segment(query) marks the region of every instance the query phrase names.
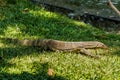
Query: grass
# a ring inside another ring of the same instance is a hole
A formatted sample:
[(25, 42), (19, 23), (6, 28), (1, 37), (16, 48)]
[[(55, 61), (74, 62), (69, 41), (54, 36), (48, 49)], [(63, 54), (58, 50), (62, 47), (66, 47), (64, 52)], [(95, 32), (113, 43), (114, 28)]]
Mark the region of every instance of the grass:
[[(36, 38), (45, 39), (43, 38), (50, 39), (54, 39), (68, 41), (90, 41), (95, 40), (100, 41), (104, 43), (109, 47), (108, 50), (92, 50), (92, 52), (97, 52), (95, 53), (102, 56), (102, 58), (100, 59), (95, 59), (79, 54), (71, 53), (43, 51), (39, 51), (39, 50), (33, 47), (26, 47), (15, 45), (10, 44), (6, 44), (5, 41), (0, 40), (0, 54), (4, 59), (0, 61), (0, 79), (7, 80), (11, 80), (9, 79), (16, 80), (119, 80), (120, 78), (120, 35), (113, 32), (109, 33), (101, 30), (89, 25), (85, 24), (82, 22), (71, 20), (66, 17), (62, 16), (58, 14), (47, 11), (40, 7), (34, 5), (30, 3), (25, 0), (18, 0), (20, 1), (15, 0), (18, 1), (14, 4), (9, 4), (8, 2), (6, 6), (1, 6), (0, 9), (0, 37), (9, 38), (7, 37), (22, 39), (38, 39)], [(48, 68), (53, 69), (53, 75), (51, 76), (47, 75)]]

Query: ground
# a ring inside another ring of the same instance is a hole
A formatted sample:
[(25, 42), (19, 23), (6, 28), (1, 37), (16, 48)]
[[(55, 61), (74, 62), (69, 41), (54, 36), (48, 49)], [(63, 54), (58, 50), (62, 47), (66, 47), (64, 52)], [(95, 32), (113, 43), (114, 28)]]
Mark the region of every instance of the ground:
[[(3, 40), (0, 40), (0, 56), (4, 59), (0, 60), (0, 79), (7, 79), (7, 80), (11, 79), (24, 80), (24, 79), (29, 80), (68, 80), (90, 80), (119, 80), (120, 78), (120, 46), (120, 35), (113, 32), (107, 32), (96, 28), (96, 27), (80, 22), (69, 19), (66, 17), (56, 13), (54, 13), (47, 11), (40, 7), (34, 5), (30, 3), (25, 0), (20, 0), (13, 4), (8, 4), (0, 7), (0, 37), (6, 38), (11, 37), (9, 38), (26, 39), (39, 39), (37, 38), (44, 39), (54, 39), (68, 41), (98, 41), (102, 42), (108, 46), (108, 50), (97, 49), (99, 50), (88, 50), (93, 53), (101, 56), (101, 59), (94, 59), (80, 54), (70, 53), (58, 52), (44, 51), (40, 51), (39, 48), (31, 47), (27, 47), (16, 45), (10, 44)], [(51, 70), (52, 74), (53, 75), (48, 75), (48, 70)]]

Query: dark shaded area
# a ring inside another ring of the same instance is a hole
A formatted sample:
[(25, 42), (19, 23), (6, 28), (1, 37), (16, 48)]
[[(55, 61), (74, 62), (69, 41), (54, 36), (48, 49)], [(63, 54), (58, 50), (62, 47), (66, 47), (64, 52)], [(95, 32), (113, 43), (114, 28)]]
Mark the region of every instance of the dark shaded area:
[[(4, 80), (8, 79), (6, 80), (12, 80), (10, 79), (15, 80), (69, 80), (66, 78), (62, 77), (55, 74), (53, 76), (49, 76), (47, 73), (48, 69), (50, 68), (50, 64), (48, 63), (41, 63), (35, 62), (32, 64), (37, 65), (32, 68), (35, 68), (36, 67), (36, 72), (35, 72), (32, 74), (26, 71), (24, 71), (19, 74), (11, 74), (3, 72), (0, 72), (0, 79), (3, 79), (1, 80), (6, 79)], [(11, 67), (15, 65), (13, 64), (12, 64), (4, 63), (7, 64), (6, 67)], [(3, 63), (3, 65), (0, 64), (1, 65), (0, 68), (5, 66), (4, 65)], [(10, 66), (7, 66), (8, 65)]]
[(47, 10), (54, 12), (61, 13), (59, 14), (66, 15), (67, 17), (68, 13), (74, 13), (75, 11), (75, 10), (63, 7), (50, 4), (51, 3), (43, 3), (36, 0), (30, 0), (30, 2), (31, 2), (38, 5), (39, 6), (43, 7)]
[(19, 56), (23, 56), (32, 54), (34, 52), (39, 53), (37, 54), (41, 53), (40, 49), (38, 47), (38, 49), (35, 47), (30, 47), (18, 46), (14, 47), (16, 46), (12, 47), (13, 46), (5, 48), (0, 48), (0, 51), (2, 55), (1, 57), (4, 59), (7, 58), (5, 59), (9, 59)]
[[(34, 16), (30, 14), (29, 15), (26, 11), (26, 13), (22, 13), (21, 10), (14, 8), (16, 9), (11, 10), (10, 13), (15, 15), (10, 16), (12, 15), (9, 14), (6, 14), (6, 18), (1, 21), (0, 24), (1, 24), (0, 27), (1, 27), (0, 32), (1, 35), (4, 35), (4, 30), (6, 30), (8, 26), (6, 25), (11, 25), (15, 27), (19, 27), (24, 37), (24, 34), (26, 34), (30, 36), (37, 36), (41, 38), (42, 35), (44, 39), (45, 38), (56, 39), (55, 35), (56, 36), (59, 36), (57, 37), (58, 41), (59, 39), (63, 40), (61, 39), (68, 40), (86, 40), (82, 37), (84, 36), (77, 36), (76, 34), (80, 32), (81, 28), (82, 29), (84, 30), (86, 31), (81, 34), (85, 34), (86, 36), (91, 36), (92, 38), (92, 34), (89, 30), (88, 31), (87, 31), (84, 29), (86, 29), (85, 27), (81, 27), (76, 25), (77, 24), (71, 23), (68, 21), (63, 21), (63, 19), (61, 19), (58, 17), (54, 18), (54, 17), (52, 18), (51, 16), (51, 18), (43, 16)], [(24, 26), (22, 27), (17, 26), (15, 25), (20, 25), (19, 24)], [(87, 32), (89, 31), (91, 33), (87, 34), (84, 33), (89, 33)], [(73, 26), (68, 26), (68, 24), (70, 24)], [(71, 30), (75, 32), (73, 33), (71, 33)], [(64, 27), (63, 26), (63, 25), (67, 27), (66, 28)], [(53, 25), (55, 24), (58, 26)], [(68, 32), (70, 34), (67, 34)], [(67, 30), (69, 29), (70, 31)], [(63, 35), (65, 35), (66, 33), (66, 36)], [(19, 13), (19, 17), (18, 15)], [(39, 31), (39, 35), (38, 33)], [(31, 20), (33, 21), (30, 21)], [(71, 36), (73, 37), (70, 37)]]
[(17, 2), (17, 0), (5, 0), (8, 2), (6, 3), (12, 4), (16, 4)]
[(118, 32), (120, 31), (119, 24), (120, 26), (120, 19), (116, 17), (107, 17), (99, 16), (96, 14), (90, 14), (89, 12), (87, 13), (80, 14), (82, 13), (76, 14), (75, 10), (67, 8), (61, 6), (57, 6), (53, 4), (39, 1), (40, 0), (30, 0), (31, 2), (43, 7), (47, 10), (54, 12), (56, 12), (60, 14), (64, 15), (75, 20), (83, 21), (84, 22), (92, 25), (96, 27), (105, 31), (109, 32), (113, 31)]
[[(53, 72), (53, 76), (49, 76), (48, 73), (47, 74), (49, 68), (52, 68), (53, 65), (49, 64), (51, 63), (45, 62), (47, 63), (43, 63), (36, 61), (34, 62), (33, 63), (33, 67), (31, 68), (35, 69), (35, 72), (31, 73), (27, 72), (28, 71), (23, 71), (19, 74), (11, 74), (4, 72), (0, 71), (0, 75), (0, 79), (5, 79), (12, 80), (10, 79), (25, 80), (23, 79), (30, 80), (45, 80), (43, 79), (50, 80), (68, 80), (68, 79), (58, 75), (54, 73)], [(1, 42), (7, 45), (9, 45), (9, 47), (4, 48), (0, 48), (0, 70), (3, 68), (9, 68), (14, 67), (17, 65), (13, 63), (12, 64), (10, 63), (9, 62), (10, 59), (17, 57), (27, 56), (32, 54), (34, 53), (39, 54), (43, 54), (39, 47), (32, 47), (20, 46), (16, 44), (13, 43), (15, 42), (9, 43), (9, 40), (5, 38), (4, 38), (0, 40), (2, 41)]]
[(105, 31), (111, 32), (112, 31), (119, 32), (120, 30), (120, 26), (119, 28), (120, 24), (120, 20), (119, 19), (111, 18), (107, 17), (109, 18), (105, 17), (99, 16), (87, 13), (86, 13), (82, 16), (80, 17), (85, 21), (83, 22), (88, 23), (96, 27)]

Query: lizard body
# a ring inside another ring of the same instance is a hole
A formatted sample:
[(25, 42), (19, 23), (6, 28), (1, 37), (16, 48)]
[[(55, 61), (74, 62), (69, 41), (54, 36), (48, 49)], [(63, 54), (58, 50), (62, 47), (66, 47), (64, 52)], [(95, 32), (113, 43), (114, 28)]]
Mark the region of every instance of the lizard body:
[(107, 46), (100, 42), (96, 41), (92, 41), (78, 42), (69, 42), (56, 40), (48, 39), (40, 39), (36, 40), (38, 39), (34, 40), (29, 40), (25, 39), (27, 40), (23, 40), (15, 39), (8, 38), (6, 39), (10, 42), (8, 43), (12, 43), (26, 46), (34, 46), (39, 47), (45, 50), (50, 49), (48, 50), (57, 51), (63, 51), (68, 52), (66, 51), (74, 52), (78, 52), (76, 53), (81, 52), (86, 55), (93, 57), (94, 57), (96, 56), (91, 54), (85, 49), (89, 49), (102, 48), (104, 49), (108, 47)]

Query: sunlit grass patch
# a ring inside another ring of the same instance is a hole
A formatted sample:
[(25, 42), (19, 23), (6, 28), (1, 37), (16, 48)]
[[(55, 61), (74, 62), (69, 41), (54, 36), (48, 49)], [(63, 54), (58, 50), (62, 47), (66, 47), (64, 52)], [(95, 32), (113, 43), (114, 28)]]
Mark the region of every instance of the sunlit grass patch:
[(4, 44), (0, 42), (0, 47), (4, 46), (2, 45)]
[[(3, 71), (6, 72), (9, 74), (15, 74), (20, 75), (24, 72), (28, 72), (30, 74), (34, 74), (34, 75), (38, 74), (42, 74), (39, 72), (44, 69), (42, 64), (46, 63), (49, 64), (48, 68), (52, 68), (54, 71), (54, 76), (57, 75), (59, 75), (68, 78), (72, 80), (72, 79), (76, 79), (77, 80), (78, 78), (85, 79), (91, 79), (89, 78), (98, 79), (112, 79), (116, 78), (117, 80), (116, 76), (111, 76), (113, 77), (109, 76), (114, 74), (113, 73), (116, 75), (118, 74), (119, 68), (118, 70), (119, 65), (116, 65), (120, 63), (119, 60), (120, 59), (116, 56), (117, 57), (107, 56), (102, 56), (102, 58), (97, 60), (97, 59), (95, 60), (93, 59), (80, 54), (70, 53), (56, 53), (46, 52), (41, 54), (35, 53), (30, 54), (32, 55), (20, 56), (10, 59), (8, 63), (12, 64)], [(45, 73), (42, 73), (46, 75), (48, 73), (45, 71)], [(26, 75), (27, 77), (27, 74), (23, 74)], [(25, 54), (24, 52), (23, 54)]]
[[(11, 4), (7, 5), (10, 7), (2, 7), (3, 11), (0, 13), (3, 17), (0, 16), (0, 37), (5, 38), (25, 39), (53, 39), (67, 41), (100, 41), (107, 45), (109, 49), (105, 50), (101, 49), (97, 49), (87, 50), (94, 54), (101, 56), (101, 59), (97, 59), (91, 58), (90, 57), (72, 52), (71, 53), (67, 52), (60, 52), (44, 51), (40, 51), (40, 49), (35, 47), (27, 47), (8, 43), (4, 40), (0, 40), (0, 56), (3, 57), (3, 60), (0, 60), (0, 79), (7, 79), (25, 80), (23, 79), (30, 80), (80, 80), (90, 80), (88, 79), (95, 80), (119, 80), (120, 78), (120, 54), (119, 56), (120, 48), (120, 35), (118, 35), (114, 33), (109, 33), (96, 28), (90, 25), (86, 24), (82, 22), (76, 21), (69, 19), (66, 17), (59, 14), (47, 11), (42, 8), (29, 3), (24, 0), (17, 0), (17, 4)], [(48, 69), (52, 69), (53, 71), (53, 75), (51, 76), (48, 75)]]
[[(11, 26), (9, 26), (8, 24), (7, 29), (4, 30), (5, 35), (10, 35), (11, 37), (11, 35), (14, 36), (19, 35), (21, 33), (20, 28), (16, 26), (17, 27)], [(9, 37), (10, 36), (8, 36), (8, 37)]]

